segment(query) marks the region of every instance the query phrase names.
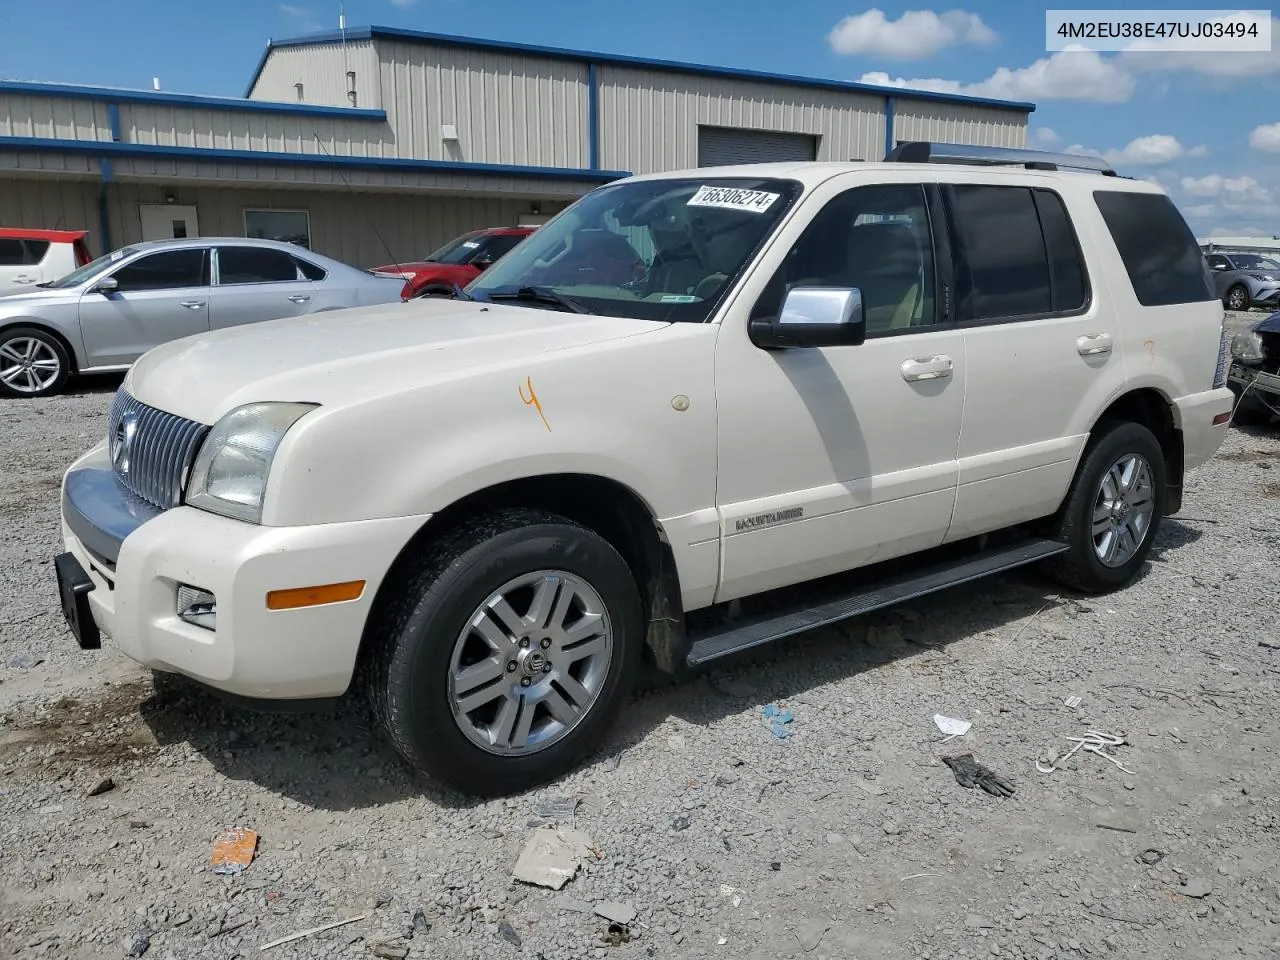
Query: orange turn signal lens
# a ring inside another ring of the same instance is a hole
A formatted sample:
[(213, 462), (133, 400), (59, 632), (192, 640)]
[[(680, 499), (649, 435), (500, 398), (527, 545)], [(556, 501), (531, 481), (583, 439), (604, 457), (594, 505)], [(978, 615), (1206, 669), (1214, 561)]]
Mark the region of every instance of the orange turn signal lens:
[(270, 591), (266, 597), (267, 609), (272, 610), (286, 610), (357, 600), (362, 596), (366, 581), (361, 580), (325, 585)]

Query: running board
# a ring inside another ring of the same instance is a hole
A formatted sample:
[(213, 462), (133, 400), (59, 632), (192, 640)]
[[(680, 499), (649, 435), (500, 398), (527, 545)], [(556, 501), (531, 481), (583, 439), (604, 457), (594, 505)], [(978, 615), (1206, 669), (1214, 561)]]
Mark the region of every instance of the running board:
[(979, 579), (1040, 561), (1065, 552), (1068, 546), (1056, 541), (1037, 539), (1019, 542), (1015, 545), (942, 563), (926, 569), (888, 579), (871, 588), (841, 594), (818, 604), (797, 606), (739, 621), (693, 635), (687, 664), (697, 666), (725, 656)]

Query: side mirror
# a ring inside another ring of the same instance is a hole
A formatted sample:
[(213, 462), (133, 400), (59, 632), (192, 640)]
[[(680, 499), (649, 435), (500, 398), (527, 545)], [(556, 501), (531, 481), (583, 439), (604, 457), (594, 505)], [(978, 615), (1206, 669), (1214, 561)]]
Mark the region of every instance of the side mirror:
[(119, 287), (118, 281), (113, 277), (106, 277), (97, 282), (92, 289), (92, 292), (107, 294), (117, 291)]
[(797, 347), (858, 346), (866, 339), (866, 324), (861, 291), (855, 288), (799, 287), (788, 292), (778, 317), (752, 320), (749, 326), (749, 337), (756, 346), (766, 349), (783, 349)]
[(472, 261), (472, 265), (481, 271), (488, 269), (495, 261), (493, 257), (488, 255), (483, 255), (479, 258)]

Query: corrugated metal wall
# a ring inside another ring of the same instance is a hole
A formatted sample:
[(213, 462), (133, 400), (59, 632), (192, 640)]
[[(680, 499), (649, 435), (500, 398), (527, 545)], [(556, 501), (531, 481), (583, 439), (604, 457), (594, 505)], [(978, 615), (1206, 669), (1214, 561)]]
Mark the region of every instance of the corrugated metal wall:
[[(132, 143), (206, 148), (385, 157), (400, 157), (389, 127), (383, 122), (326, 117), (314, 117), (167, 106), (163, 104), (122, 104), (120, 110), (123, 139)], [(324, 148), (317, 147), (317, 136)]]
[(689, 168), (697, 165), (697, 128), (699, 124), (819, 135), (818, 160), (880, 159), (884, 151), (884, 98), (872, 95), (808, 89), (744, 80), (664, 74), (640, 69), (605, 65), (599, 68), (601, 167), (642, 173)]
[(935, 103), (898, 99), (895, 105), (894, 138), (899, 141), (917, 140), (997, 147), (1020, 148), (1025, 147), (1028, 115), (1021, 112), (975, 105)]
[(64, 139), (112, 140), (106, 103), (81, 99), (0, 93), (0, 136)]
[[(312, 249), (362, 268), (421, 257), (462, 232), (479, 227), (515, 224), (530, 208), (526, 200), (351, 192), (181, 186), (170, 189), (179, 205), (196, 205), (200, 231), (203, 236), (244, 236), (243, 209), (254, 208), (309, 211)], [(117, 183), (110, 188), (108, 203), (116, 245), (142, 240), (138, 204), (163, 203), (165, 190), (158, 184)], [(543, 214), (557, 212), (564, 204), (547, 202), (542, 205)]]
[(310, 104), (349, 107), (347, 71), (355, 71), (356, 77), (357, 107), (377, 109), (382, 107), (379, 61), (372, 40), (348, 42), (344, 55), (342, 45), (333, 43), (273, 48), (250, 95), (254, 99), (294, 103), (299, 102), (295, 83), (303, 83), (303, 102)]
[[(97, 201), (99, 188), (95, 182), (66, 180), (7, 177), (0, 181), (0, 227), (18, 227), (38, 229), (54, 229), (88, 230), (90, 247), (96, 253), (106, 252), (101, 249)], [(0, 162), (6, 157), (0, 153)]]
[[(64, 177), (77, 178), (89, 177), (98, 178), (100, 169), (99, 161), (95, 158), (81, 155), (41, 152), (20, 152), (0, 151), (0, 173), (39, 174), (51, 177)], [(0, 181), (0, 192), (9, 189), (6, 181)]]
[[(381, 61), (383, 105), (403, 157), (474, 162), (580, 168), (588, 165), (587, 128), (587, 65), (545, 58), (381, 41), (377, 45)], [(444, 142), (441, 127), (448, 124), (457, 126), (458, 142)]]

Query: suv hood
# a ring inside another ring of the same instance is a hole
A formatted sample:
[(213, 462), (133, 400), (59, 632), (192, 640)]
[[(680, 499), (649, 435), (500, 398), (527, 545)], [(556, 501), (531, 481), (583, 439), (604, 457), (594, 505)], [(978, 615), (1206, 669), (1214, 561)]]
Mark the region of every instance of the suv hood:
[(209, 425), (242, 403), (277, 400), (340, 405), (441, 380), (529, 361), (548, 352), (625, 338), (662, 329), (666, 324), (643, 320), (571, 314), (538, 308), (442, 300), (416, 300), (310, 315), (224, 329), (174, 341), (147, 352), (130, 370), (123, 388), (148, 405)]

